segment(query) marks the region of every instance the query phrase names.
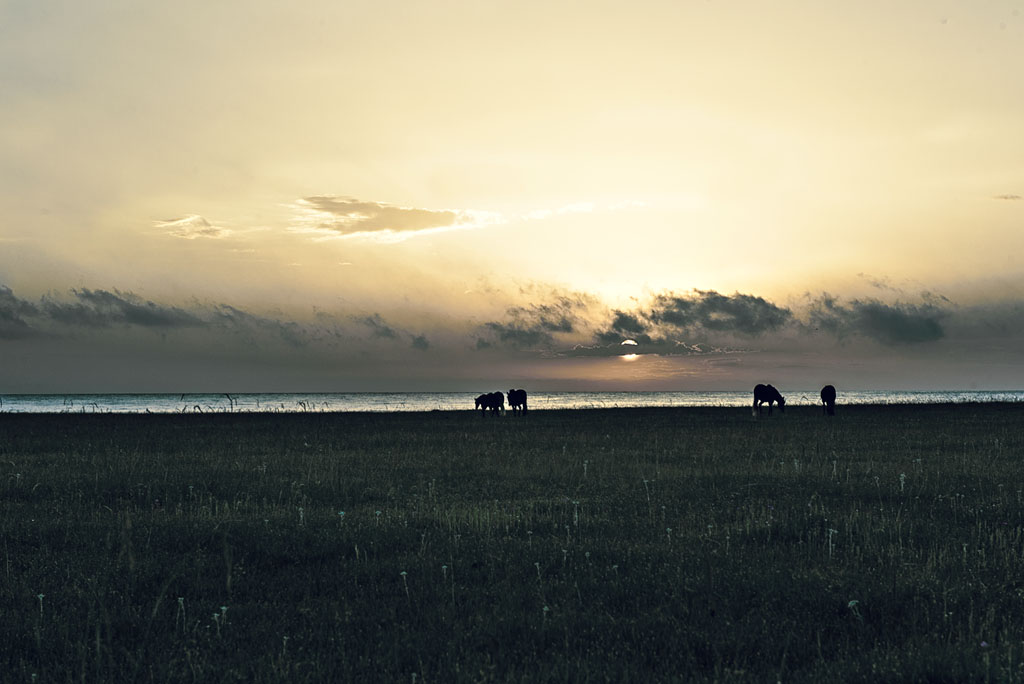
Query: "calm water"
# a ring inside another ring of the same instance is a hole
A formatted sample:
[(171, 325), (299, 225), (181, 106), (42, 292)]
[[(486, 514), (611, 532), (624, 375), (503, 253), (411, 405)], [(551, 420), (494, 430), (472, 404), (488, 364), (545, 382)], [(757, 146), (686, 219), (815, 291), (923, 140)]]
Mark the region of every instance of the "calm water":
[[(246, 411), (289, 412), (364, 411), (381, 412), (449, 410), (472, 410), (476, 393), (428, 393), (214, 394), (106, 394), (84, 395), (0, 395), (0, 411), (48, 413), (77, 412), (157, 413)], [(753, 400), (751, 391), (723, 392), (539, 392), (529, 394), (529, 406), (533, 409), (716, 406), (731, 407), (749, 406)], [(840, 392), (839, 404), (1006, 402), (1024, 402), (1023, 391), (878, 391)], [(788, 406), (819, 405), (817, 390), (785, 392)]]

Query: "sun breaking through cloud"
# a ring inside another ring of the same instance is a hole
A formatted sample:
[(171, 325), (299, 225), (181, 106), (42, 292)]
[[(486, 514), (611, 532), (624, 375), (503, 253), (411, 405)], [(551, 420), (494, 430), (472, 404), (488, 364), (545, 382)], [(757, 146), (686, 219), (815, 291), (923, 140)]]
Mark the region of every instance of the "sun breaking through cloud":
[[(172, 382), (177, 369), (222, 364), (221, 377), (244, 377), (250, 384), (283, 368), (317, 366), (334, 373), (358, 373), (397, 383), (414, 367), (428, 369), (435, 382), (487, 376), (500, 368), (511, 378), (526, 372), (587, 383), (606, 376), (599, 363), (646, 360), (635, 382), (655, 382), (652, 363), (667, 374), (658, 383), (668, 382), (677, 369), (703, 370), (720, 382), (785, 358), (792, 367), (891, 361), (912, 354), (917, 358), (956, 359), (963, 365), (982, 358), (1021, 359), (1017, 341), (1024, 327), (1024, 299), (1007, 300), (998, 306), (958, 306), (947, 298), (933, 296), (919, 300), (842, 299), (825, 293), (784, 307), (752, 294), (724, 295), (711, 290), (653, 294), (630, 309), (612, 309), (593, 295), (532, 287), (530, 302), (506, 309), (501, 316), (478, 322), (455, 312), (359, 311), (259, 312), (226, 302), (170, 304), (123, 291), (85, 288), (47, 294), (36, 300), (20, 298), (10, 287), (0, 286), (0, 339), (9, 358), (20, 358), (14, 377), (30, 373), (40, 385), (51, 389), (47, 360), (55, 354), (76, 354), (87, 348), (94, 371), (104, 367), (112, 381), (127, 382), (143, 373)], [(245, 359), (258, 359), (268, 370), (253, 370)], [(856, 373), (843, 381), (856, 382)]]

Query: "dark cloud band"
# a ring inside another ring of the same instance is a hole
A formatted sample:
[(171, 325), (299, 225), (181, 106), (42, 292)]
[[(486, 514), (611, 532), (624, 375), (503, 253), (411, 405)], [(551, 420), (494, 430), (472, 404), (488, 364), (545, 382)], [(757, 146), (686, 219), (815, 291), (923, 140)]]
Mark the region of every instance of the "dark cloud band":
[(808, 326), (829, 333), (841, 339), (854, 335), (861, 335), (887, 345), (896, 345), (932, 342), (942, 339), (946, 334), (940, 320), (949, 315), (949, 311), (929, 303), (918, 305), (904, 303), (888, 304), (875, 299), (857, 300), (844, 304), (827, 294), (812, 302), (808, 315)]
[(72, 291), (76, 301), (64, 302), (48, 298), (44, 300), (43, 309), (48, 317), (54, 321), (70, 325), (101, 328), (117, 325), (132, 325), (150, 328), (167, 328), (200, 326), (203, 322), (197, 317), (179, 308), (163, 306), (150, 301), (146, 301), (132, 294), (113, 291), (81, 289)]
[(505, 320), (484, 323), (482, 335), (476, 341), (476, 349), (487, 349), (496, 344), (521, 349), (549, 348), (555, 345), (556, 336), (566, 336), (577, 332), (584, 323), (588, 309), (593, 305), (593, 298), (580, 294), (567, 294), (547, 295), (551, 301), (507, 309)]
[[(987, 319), (976, 311), (959, 313), (945, 297), (925, 293), (918, 304), (867, 299), (842, 300), (824, 293), (795, 310), (780, 306), (756, 295), (698, 290), (688, 294), (661, 293), (633, 310), (609, 310), (592, 296), (578, 293), (526, 292), (540, 301), (507, 309), (504, 317), (474, 326), (465, 320), (454, 327), (472, 331), (468, 340), (461, 336), (462, 350), (468, 341), (479, 350), (540, 352), (548, 356), (606, 356), (655, 354), (668, 356), (723, 355), (763, 349), (782, 350), (813, 334), (847, 343), (857, 340), (889, 346), (929, 344), (947, 338), (946, 319), (958, 321), (961, 337), (968, 322), (985, 320), (986, 329), (999, 330), (997, 323), (1007, 317), (991, 312)], [(346, 345), (366, 351), (411, 349), (432, 353), (458, 347), (461, 338), (448, 325), (439, 326), (440, 339), (409, 330), (377, 313), (332, 316), (321, 313), (303, 324), (286, 315), (257, 315), (228, 304), (197, 304), (185, 308), (158, 303), (127, 292), (94, 289), (75, 289), (63, 297), (52, 293), (34, 303), (17, 297), (11, 289), (0, 285), (0, 340), (74, 337), (87, 330), (101, 336), (105, 330), (151, 330), (163, 335), (173, 331), (200, 331), (202, 340), (217, 336), (249, 347), (282, 343), (291, 347)]]

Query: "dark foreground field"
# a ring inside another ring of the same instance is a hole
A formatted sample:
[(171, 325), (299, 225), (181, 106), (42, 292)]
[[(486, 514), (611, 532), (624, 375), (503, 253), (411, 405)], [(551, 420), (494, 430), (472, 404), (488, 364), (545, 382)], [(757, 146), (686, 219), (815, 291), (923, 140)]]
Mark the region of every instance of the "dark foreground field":
[(534, 412), (522, 418), (483, 419), (473, 412), (408, 414), (0, 415), (0, 677), (7, 681), (733, 681), (1017, 681), (1024, 676), (1024, 405), (842, 407), (831, 420), (809, 407), (756, 421), (747, 409), (634, 409)]

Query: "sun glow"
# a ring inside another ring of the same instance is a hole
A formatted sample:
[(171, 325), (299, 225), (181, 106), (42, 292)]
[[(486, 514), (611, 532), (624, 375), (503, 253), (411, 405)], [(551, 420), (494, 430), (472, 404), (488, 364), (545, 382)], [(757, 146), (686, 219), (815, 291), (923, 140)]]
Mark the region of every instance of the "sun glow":
[(629, 362), (634, 361), (639, 358), (639, 354), (629, 354), (620, 355), (619, 359)]

